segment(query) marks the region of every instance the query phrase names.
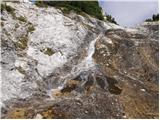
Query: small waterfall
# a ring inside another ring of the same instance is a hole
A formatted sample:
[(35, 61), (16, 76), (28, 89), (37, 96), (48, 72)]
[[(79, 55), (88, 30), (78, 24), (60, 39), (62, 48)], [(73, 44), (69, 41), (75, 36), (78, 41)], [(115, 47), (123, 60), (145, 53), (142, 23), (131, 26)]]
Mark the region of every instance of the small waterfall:
[[(88, 50), (86, 58), (80, 63), (72, 68), (71, 73), (70, 72), (66, 77), (66, 79), (68, 75), (69, 76), (73, 78), (72, 79), (77, 76), (83, 72), (93, 70), (94, 72), (95, 66), (95, 65), (93, 61), (93, 58), (92, 57), (95, 51), (95, 45), (96, 41), (100, 39), (101, 38), (103, 34), (101, 34), (103, 33), (99, 34), (97, 38), (92, 41), (91, 42), (88, 48)], [(62, 85), (61, 85), (57, 88), (56, 89), (52, 89), (48, 91), (47, 92), (51, 99), (55, 99), (54, 98), (52, 95), (53, 92), (56, 92), (61, 90), (66, 82), (68, 81), (66, 80), (65, 80)], [(84, 76), (86, 75), (82, 76), (80, 77), (86, 77)], [(87, 76), (86, 80), (88, 78), (88, 74)]]
[(93, 65), (94, 63), (93, 62), (93, 58), (92, 57), (95, 51), (95, 44), (98, 39), (101, 39), (99, 38), (103, 35), (101, 33), (97, 38), (90, 43), (87, 55), (86, 60), (85, 58), (86, 66), (84, 67), (88, 67), (87, 68)]
[(92, 57), (95, 51), (95, 45), (96, 41), (100, 39), (103, 35), (104, 34), (100, 33), (97, 38), (92, 41), (91, 42), (88, 48), (87, 57), (80, 63), (72, 68), (71, 74), (74, 76), (76, 76), (82, 72), (85, 71), (87, 71), (92, 68), (93, 69), (95, 65), (93, 61), (93, 58)]
[(103, 34), (101, 34), (103, 33), (99, 34), (97, 38), (92, 41), (91, 42), (88, 49), (87, 56), (77, 67), (82, 71), (88, 70), (89, 69), (95, 66), (94, 61), (93, 63), (93, 58), (92, 57), (95, 51), (95, 45), (96, 41), (100, 39), (101, 38)]

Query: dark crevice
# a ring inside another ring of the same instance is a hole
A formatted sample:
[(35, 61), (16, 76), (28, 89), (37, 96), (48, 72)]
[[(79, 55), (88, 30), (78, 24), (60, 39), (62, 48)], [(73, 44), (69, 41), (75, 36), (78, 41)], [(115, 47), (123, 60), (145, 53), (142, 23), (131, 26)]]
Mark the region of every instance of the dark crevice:
[(115, 85), (118, 83), (117, 80), (114, 79), (109, 77), (106, 77), (106, 81), (107, 80), (109, 86), (108, 87), (109, 92), (112, 94), (118, 95), (121, 94), (122, 90), (123, 89), (121, 89), (117, 86)]

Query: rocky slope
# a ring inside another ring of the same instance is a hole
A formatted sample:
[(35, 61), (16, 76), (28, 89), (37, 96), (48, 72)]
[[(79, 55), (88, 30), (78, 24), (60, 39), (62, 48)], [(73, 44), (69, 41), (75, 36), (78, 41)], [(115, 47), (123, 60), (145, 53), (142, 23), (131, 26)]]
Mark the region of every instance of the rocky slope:
[(84, 16), (78, 15), (72, 12), (69, 14), (64, 14), (58, 9), (53, 8), (55, 7), (41, 8), (37, 7), (30, 2), (20, 3), (15, 3), (7, 2), (6, 4), (12, 8), (13, 11), (3, 10), (1, 16), (1, 57), (2, 89), (1, 118), (158, 118), (159, 94), (158, 83), (159, 53), (158, 28), (159, 24), (155, 22), (150, 23), (146, 23), (135, 29), (131, 29), (123, 28), (114, 24), (101, 21), (86, 15)]

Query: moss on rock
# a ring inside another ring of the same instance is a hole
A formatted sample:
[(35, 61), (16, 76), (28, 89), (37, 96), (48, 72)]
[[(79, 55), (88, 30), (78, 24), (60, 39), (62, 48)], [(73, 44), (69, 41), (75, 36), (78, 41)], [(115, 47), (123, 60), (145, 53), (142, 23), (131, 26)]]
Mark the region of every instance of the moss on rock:
[(18, 40), (15, 44), (17, 50), (23, 50), (27, 48), (28, 38), (27, 36), (20, 38), (19, 41)]
[(55, 53), (51, 48), (47, 48), (43, 50), (42, 50), (44, 54), (46, 54), (50, 56), (54, 54)]
[(22, 16), (16, 18), (18, 19), (18, 20), (22, 22), (27, 22), (26, 18)]
[(28, 32), (32, 33), (35, 29), (33, 25), (31, 25), (30, 27), (29, 25), (27, 32)]
[(16, 18), (15, 11), (15, 9), (10, 6), (5, 4), (1, 4), (1, 13), (5, 10), (12, 15), (13, 18)]
[(26, 71), (20, 66), (16, 68), (21, 74), (25, 74)]

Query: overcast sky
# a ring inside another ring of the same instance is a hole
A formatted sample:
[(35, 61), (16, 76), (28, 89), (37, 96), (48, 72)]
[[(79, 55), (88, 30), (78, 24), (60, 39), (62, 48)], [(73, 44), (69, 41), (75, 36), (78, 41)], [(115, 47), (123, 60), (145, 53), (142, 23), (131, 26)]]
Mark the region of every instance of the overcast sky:
[(132, 27), (142, 23), (145, 19), (151, 18), (153, 14), (157, 14), (159, 12), (158, 7), (158, 0), (125, 0), (99, 0), (100, 5), (107, 14), (111, 14), (115, 19), (118, 23), (119, 24), (123, 26)]

